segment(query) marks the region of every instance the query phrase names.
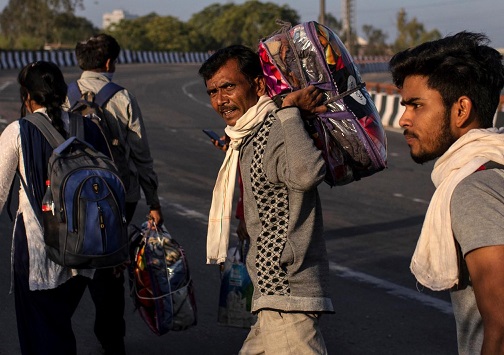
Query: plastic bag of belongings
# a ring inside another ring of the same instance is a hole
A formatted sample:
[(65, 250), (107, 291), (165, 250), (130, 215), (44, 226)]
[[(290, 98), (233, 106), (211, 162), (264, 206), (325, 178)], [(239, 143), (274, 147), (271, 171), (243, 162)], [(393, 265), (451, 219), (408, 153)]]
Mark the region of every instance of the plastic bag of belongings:
[(312, 20), (292, 27), (288, 24), (271, 36), (260, 41), (258, 50), (266, 80), (268, 94), (278, 103), (287, 93), (313, 84), (324, 91), (324, 103), (328, 109), (326, 113), (304, 117), (307, 129), (314, 140), (315, 144), (322, 152), (327, 165), (326, 181), (330, 186), (343, 185), (381, 171), (386, 167), (387, 145), (385, 133), (380, 117), (352, 58), (337, 35), (330, 29)]
[(197, 323), (197, 315), (194, 289), (189, 270), (187, 259), (183, 249), (171, 236), (165, 228), (149, 229), (146, 221), (141, 228), (134, 225), (129, 226), (132, 249), (132, 262), (129, 268), (130, 289), (133, 301), (141, 316), (152, 332), (158, 335), (162, 335), (170, 331), (184, 330)]

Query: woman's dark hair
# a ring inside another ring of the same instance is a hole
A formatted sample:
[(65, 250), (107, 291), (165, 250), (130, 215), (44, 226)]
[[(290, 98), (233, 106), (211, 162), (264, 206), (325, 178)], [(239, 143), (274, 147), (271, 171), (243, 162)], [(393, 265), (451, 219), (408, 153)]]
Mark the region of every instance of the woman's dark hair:
[(199, 70), (199, 75), (203, 78), (205, 82), (212, 78), (220, 68), (226, 64), (228, 60), (235, 59), (237, 60), (240, 71), (252, 85), (255, 79), (263, 76), (263, 72), (258, 54), (251, 49), (242, 45), (232, 45), (218, 50), (206, 60)]
[(485, 34), (462, 31), (454, 35), (434, 41), (424, 43), (418, 46), (398, 53), (393, 56), (389, 64), (394, 84), (401, 89), (407, 76), (418, 75), (427, 77), (427, 83), (429, 88), (437, 90), (442, 97), (446, 109), (450, 109), (460, 96), (468, 96), (471, 100), (482, 128), (487, 128), (492, 126), (494, 115), (499, 103), (501, 90), (504, 84), (504, 68), (501, 54), (493, 48), (487, 45), (489, 41)]
[(66, 100), (67, 92), (67, 86), (62, 73), (58, 66), (52, 62), (38, 61), (27, 65), (21, 70), (18, 76), (18, 83), (20, 84), (21, 112), (22, 117), (26, 116), (26, 108), (25, 103), (28, 98), (47, 109), (47, 113), (51, 120), (53, 126), (61, 133), (66, 136), (61, 115), (61, 107)]
[(83, 70), (95, 70), (105, 68), (107, 60), (115, 61), (118, 57), (120, 53), (120, 46), (114, 37), (106, 34), (98, 34), (84, 41), (77, 43), (75, 51), (79, 67)]

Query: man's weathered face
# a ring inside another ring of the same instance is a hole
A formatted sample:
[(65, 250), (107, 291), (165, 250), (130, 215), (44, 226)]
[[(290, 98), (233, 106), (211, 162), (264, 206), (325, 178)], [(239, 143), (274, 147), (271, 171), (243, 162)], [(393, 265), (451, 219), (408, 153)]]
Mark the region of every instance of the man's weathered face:
[(242, 117), (248, 109), (256, 104), (260, 96), (265, 95), (264, 85), (260, 85), (260, 78), (256, 79), (255, 83), (250, 83), (244, 75), (240, 72), (237, 60), (231, 58), (218, 70), (212, 78), (206, 81), (207, 92), (210, 98), (211, 104), (215, 111), (221, 115), (227, 125), (234, 126), (240, 117)]
[(448, 149), (457, 139), (453, 133), (451, 126), (451, 114), (450, 110), (446, 110), (440, 93), (436, 90), (429, 88), (427, 84), (427, 77), (418, 75), (407, 76), (404, 82), (401, 91), (402, 98), (401, 103), (405, 107), (405, 111), (401, 117), (399, 123), (404, 130), (404, 135), (409, 146), (412, 159), (417, 163), (421, 164), (439, 157), (447, 151)]

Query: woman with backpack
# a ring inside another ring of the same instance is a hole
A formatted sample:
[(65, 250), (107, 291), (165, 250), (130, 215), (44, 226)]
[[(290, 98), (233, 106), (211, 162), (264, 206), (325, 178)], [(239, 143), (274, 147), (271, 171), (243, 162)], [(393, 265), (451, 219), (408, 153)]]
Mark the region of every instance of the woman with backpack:
[[(9, 201), (8, 195), (17, 171), (20, 176), (19, 204), (15, 220), (13, 235), (12, 265), (13, 277), (11, 288), (15, 295), (15, 305), (20, 346), (22, 355), (35, 354), (67, 355), (76, 354), (76, 343), (71, 322), (71, 318), (84, 292), (89, 279), (93, 276), (94, 270), (88, 269), (75, 270), (64, 267), (53, 262), (46, 254), (41, 216), (42, 212), (42, 201), (46, 187), (45, 183), (48, 175), (47, 163), (53, 149), (35, 125), (22, 118), (32, 113), (39, 113), (46, 119), (67, 139), (71, 117), (62, 108), (67, 96), (67, 87), (62, 73), (55, 63), (39, 61), (27, 65), (20, 71), (18, 78), (21, 100), (21, 118), (8, 125), (0, 137), (0, 210)], [(103, 136), (97, 126), (90, 121), (84, 123), (84, 131), (86, 140), (102, 151), (106, 145)]]

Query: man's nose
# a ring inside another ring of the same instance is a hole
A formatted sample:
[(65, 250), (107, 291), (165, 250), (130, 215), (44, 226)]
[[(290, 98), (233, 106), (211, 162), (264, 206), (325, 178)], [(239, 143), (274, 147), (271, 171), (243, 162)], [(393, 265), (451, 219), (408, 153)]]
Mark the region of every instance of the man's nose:
[(411, 120), (409, 117), (408, 110), (405, 110), (401, 116), (399, 120), (399, 124), (401, 128), (411, 127)]
[(219, 90), (217, 93), (217, 98), (216, 96), (217, 104), (220, 105), (227, 103), (229, 101), (229, 97), (228, 96), (223, 90)]

